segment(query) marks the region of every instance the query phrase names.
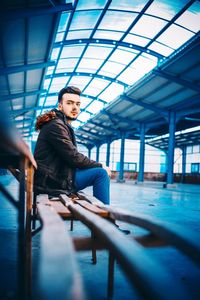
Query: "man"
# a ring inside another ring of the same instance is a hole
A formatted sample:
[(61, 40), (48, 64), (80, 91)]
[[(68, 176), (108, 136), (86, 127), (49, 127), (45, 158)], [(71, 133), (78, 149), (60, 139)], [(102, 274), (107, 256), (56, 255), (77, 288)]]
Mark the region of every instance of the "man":
[(80, 111), (80, 96), (81, 92), (77, 87), (69, 86), (62, 89), (58, 95), (58, 108), (38, 117), (36, 124), (36, 129), (40, 131), (36, 145), (34, 156), (38, 167), (35, 173), (34, 189), (36, 193), (46, 193), (51, 196), (57, 196), (62, 193), (69, 194), (83, 189), (89, 186), (93, 186), (93, 195), (106, 204), (110, 203), (109, 189), (110, 185), (110, 178), (111, 172), (109, 168), (98, 162), (92, 160), (82, 154), (77, 150), (76, 141), (73, 128), (71, 126), (72, 121), (76, 120)]

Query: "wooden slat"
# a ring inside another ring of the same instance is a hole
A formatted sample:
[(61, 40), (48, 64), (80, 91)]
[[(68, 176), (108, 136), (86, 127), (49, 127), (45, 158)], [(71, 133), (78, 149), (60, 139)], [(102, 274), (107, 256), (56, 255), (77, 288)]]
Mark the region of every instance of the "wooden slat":
[(196, 233), (183, 226), (179, 226), (175, 224), (164, 222), (154, 219), (156, 218), (151, 218), (145, 215), (141, 215), (129, 212), (123, 209), (116, 208), (112, 207), (106, 207), (110, 214), (110, 217), (114, 219), (132, 224), (146, 229), (164, 241), (180, 250), (181, 251), (197, 264), (200, 265), (200, 246), (199, 235)]
[(61, 299), (76, 300), (85, 299), (85, 295), (79, 273), (74, 254), (74, 248), (70, 237), (67, 231), (64, 223), (53, 208), (54, 207), (48, 205), (46, 196), (39, 195), (39, 202), (37, 206), (39, 215), (43, 225), (41, 233), (41, 241), (39, 265), (39, 273), (37, 277), (38, 281), (37, 284), (38, 290), (36, 294), (38, 299), (46, 299), (50, 300)]
[(58, 200), (58, 201), (53, 200), (53, 201), (50, 200), (49, 202), (50, 204), (55, 210), (62, 218), (67, 218), (67, 219), (72, 217), (72, 215), (69, 209), (61, 203), (62, 202)]
[(89, 211), (99, 215), (102, 217), (108, 218), (109, 216), (109, 212), (98, 207), (84, 200), (75, 200), (75, 203), (77, 203)]
[(164, 267), (159, 264), (153, 257), (146, 253), (143, 247), (139, 245), (136, 241), (134, 241), (117, 230), (115, 226), (105, 219), (88, 211), (79, 205), (70, 203), (69, 208), (75, 216), (88, 226), (98, 239), (102, 241), (112, 253), (123, 269), (131, 283), (137, 290), (140, 295), (146, 299), (158, 300), (163, 299), (161, 300), (175, 299), (175, 294), (177, 299), (184, 300), (189, 299), (188, 293), (182, 285), (177, 283), (176, 290), (171, 290), (171, 282), (174, 280)]
[(36, 203), (37, 201), (37, 205), (42, 203), (43, 204), (53, 207), (58, 214), (63, 218), (67, 218), (65, 219), (71, 218), (72, 215), (71, 214), (70, 210), (64, 205), (63, 204), (59, 199), (58, 197), (57, 200), (50, 200), (48, 199), (48, 195), (44, 194), (40, 194), (42, 195), (38, 195), (37, 198)]

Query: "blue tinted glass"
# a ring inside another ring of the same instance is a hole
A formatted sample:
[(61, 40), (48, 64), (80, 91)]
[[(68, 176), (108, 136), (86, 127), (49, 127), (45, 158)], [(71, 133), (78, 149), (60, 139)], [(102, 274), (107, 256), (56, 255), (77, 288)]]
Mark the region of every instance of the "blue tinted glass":
[(76, 10), (80, 10), (95, 9), (99, 9), (104, 8), (105, 4), (106, 4), (107, 0), (79, 0), (77, 5)]
[(70, 28), (70, 30), (83, 29), (87, 29), (94, 28), (99, 17), (101, 13), (101, 11), (99, 10), (95, 10), (93, 11), (83, 11), (75, 12), (74, 14)]

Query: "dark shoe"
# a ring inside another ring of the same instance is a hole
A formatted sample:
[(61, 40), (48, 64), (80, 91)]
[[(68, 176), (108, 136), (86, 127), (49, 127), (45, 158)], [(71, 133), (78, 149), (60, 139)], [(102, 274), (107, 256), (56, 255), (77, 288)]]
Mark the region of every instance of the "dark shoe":
[(122, 229), (118, 226), (120, 225), (115, 224), (115, 225), (119, 231), (120, 231), (126, 235), (130, 234), (132, 232), (130, 230)]

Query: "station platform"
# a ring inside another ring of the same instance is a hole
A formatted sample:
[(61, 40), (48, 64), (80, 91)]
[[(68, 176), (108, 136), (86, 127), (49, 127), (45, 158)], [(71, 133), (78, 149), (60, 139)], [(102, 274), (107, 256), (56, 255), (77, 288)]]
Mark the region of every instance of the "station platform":
[[(131, 211), (136, 214), (140, 214), (149, 216), (158, 220), (166, 221), (172, 224), (177, 224), (200, 233), (200, 190), (199, 185), (177, 184), (176, 187), (163, 188), (163, 182), (146, 182), (142, 185), (136, 185), (134, 181), (127, 181), (124, 183), (118, 183), (115, 181), (111, 181), (111, 205)], [(0, 290), (0, 299), (15, 299), (17, 277), (16, 279), (17, 258), (16, 248), (17, 246), (17, 216), (15, 208), (1, 194), (0, 207)], [(170, 247), (161, 248), (149, 248), (145, 250), (154, 255), (165, 265), (170, 269), (173, 274), (184, 286), (188, 286), (191, 291), (191, 299), (200, 299), (200, 270), (190, 261), (176, 250)], [(108, 257), (107, 251), (97, 251), (97, 265), (91, 264), (91, 251), (77, 252), (77, 256), (84, 284), (88, 295), (88, 299), (106, 299), (106, 285), (107, 279)], [(116, 263), (115, 276), (115, 283), (113, 300), (124, 299), (137, 299), (137, 295), (133, 298), (134, 292), (117, 264)], [(37, 271), (37, 264), (39, 249), (39, 232), (33, 239), (32, 243), (33, 247), (33, 300), (34, 298), (34, 282)], [(17, 192), (17, 181), (10, 175), (0, 176), (0, 182), (4, 184), (14, 196)], [(77, 221), (71, 234), (81, 236), (88, 235), (88, 230), (82, 223)], [(142, 229), (132, 225), (127, 225), (118, 222), (122, 228), (128, 229), (136, 236), (140, 234)], [(66, 230), (69, 230), (70, 224), (66, 220)], [(92, 191), (89, 187), (85, 192), (92, 193)]]

